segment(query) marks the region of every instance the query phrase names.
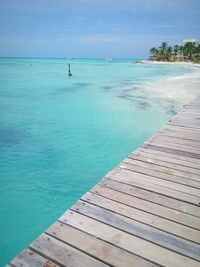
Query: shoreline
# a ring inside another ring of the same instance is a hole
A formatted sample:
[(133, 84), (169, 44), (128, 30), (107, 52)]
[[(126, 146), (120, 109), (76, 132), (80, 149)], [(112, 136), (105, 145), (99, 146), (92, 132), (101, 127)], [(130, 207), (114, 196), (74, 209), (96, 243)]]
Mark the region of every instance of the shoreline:
[(186, 104), (191, 101), (195, 99), (196, 97), (200, 95), (200, 64), (196, 64), (188, 62), (159, 62), (155, 61), (151, 62), (145, 60), (143, 64), (164, 65), (184, 67), (192, 69), (192, 72), (185, 73), (181, 75), (174, 76), (163, 78), (162, 78), (147, 85), (148, 86), (144, 89), (154, 94), (158, 95), (159, 93), (159, 97), (163, 98), (167, 98), (173, 100), (175, 100), (181, 104), (181, 105)]
[(195, 63), (191, 62), (175, 62), (159, 61), (154, 61), (146, 60), (142, 60), (140, 64), (148, 64), (163, 65), (173, 65), (177, 66), (175, 65), (179, 66), (192, 67), (200, 69), (200, 64)]

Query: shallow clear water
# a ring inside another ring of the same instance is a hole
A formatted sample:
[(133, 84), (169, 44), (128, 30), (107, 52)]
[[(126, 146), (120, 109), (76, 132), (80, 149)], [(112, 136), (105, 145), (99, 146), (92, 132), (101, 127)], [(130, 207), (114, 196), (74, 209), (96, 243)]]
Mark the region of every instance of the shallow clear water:
[(0, 58), (0, 65), (0, 205), (0, 265), (2, 266), (24, 248), (51, 224), (85, 192), (100, 180), (103, 176), (154, 132), (160, 128), (179, 108), (179, 103), (150, 94), (145, 88), (148, 83), (164, 77), (179, 75), (189, 71), (180, 67), (133, 64), (134, 60), (116, 60), (110, 61), (94, 59), (81, 59), (71, 60), (71, 70), (74, 75), (70, 79), (67, 75), (67, 59), (28, 59)]

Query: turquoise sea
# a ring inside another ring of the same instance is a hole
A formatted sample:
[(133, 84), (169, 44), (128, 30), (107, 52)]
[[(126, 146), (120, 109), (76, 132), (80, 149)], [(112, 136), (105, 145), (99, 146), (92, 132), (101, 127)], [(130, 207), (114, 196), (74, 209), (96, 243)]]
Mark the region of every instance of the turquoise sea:
[[(101, 179), (112, 168), (169, 120), (172, 115), (180, 108), (180, 104), (175, 100), (164, 99), (145, 90), (149, 83), (172, 76), (180, 75), (191, 70), (175, 66), (162, 66), (143, 64), (136, 64), (134, 60), (76, 59), (6, 58), (0, 58), (0, 65), (0, 267), (5, 264), (48, 227), (82, 195)], [(67, 62), (71, 62), (71, 71), (74, 77), (68, 78), (67, 73)]]

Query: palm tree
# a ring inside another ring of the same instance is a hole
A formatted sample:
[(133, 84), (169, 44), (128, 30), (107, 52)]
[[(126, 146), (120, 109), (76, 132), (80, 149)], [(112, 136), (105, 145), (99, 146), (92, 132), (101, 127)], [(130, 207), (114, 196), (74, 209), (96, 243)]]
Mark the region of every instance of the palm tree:
[(164, 49), (166, 49), (168, 45), (167, 42), (162, 42), (162, 43), (160, 47), (161, 50), (164, 51), (166, 50)]
[(152, 59), (156, 59), (157, 60), (158, 49), (154, 47), (153, 47), (149, 50), (151, 55)]
[(193, 42), (188, 42), (184, 45), (183, 50), (184, 55), (188, 57), (188, 60), (192, 60), (192, 55), (194, 54), (195, 48), (195, 43)]
[(151, 59), (153, 59), (159, 61), (163, 60), (168, 61), (184, 61), (185, 57), (187, 60), (191, 60), (196, 62), (200, 62), (200, 44), (197, 45), (193, 42), (186, 42), (184, 46), (182, 45), (176, 45), (173, 47), (169, 46), (167, 42), (162, 42), (161, 46), (157, 48), (156, 47), (152, 47), (149, 51), (151, 55)]
[(172, 50), (173, 50), (171, 46), (170, 46), (166, 47), (165, 51), (166, 49), (165, 56), (165, 60), (166, 58), (169, 62), (170, 60), (170, 59), (172, 56)]
[(183, 54), (183, 50), (185, 48), (181, 45), (179, 45), (179, 50), (180, 54), (184, 55)]
[(200, 56), (200, 44), (198, 44), (195, 48), (195, 52), (194, 50), (195, 54), (199, 54)]
[(179, 45), (175, 45), (173, 48), (174, 55), (177, 56), (177, 54), (179, 50)]
[(195, 48), (195, 50), (193, 55), (193, 59), (194, 63), (200, 63), (200, 44), (198, 44)]
[(159, 48), (160, 50), (161, 60), (164, 60), (166, 58), (166, 54), (168, 45), (167, 42), (162, 42), (161, 46)]

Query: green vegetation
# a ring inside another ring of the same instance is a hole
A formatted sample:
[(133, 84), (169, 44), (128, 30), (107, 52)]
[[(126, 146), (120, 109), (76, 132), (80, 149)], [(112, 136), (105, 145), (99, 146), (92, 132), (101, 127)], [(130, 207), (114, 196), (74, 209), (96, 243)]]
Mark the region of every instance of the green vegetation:
[(200, 44), (198, 44), (194, 42), (187, 42), (183, 45), (179, 45), (169, 46), (167, 42), (163, 42), (160, 47), (156, 48), (156, 47), (151, 48), (149, 52), (150, 52), (150, 58), (151, 60), (162, 61), (174, 62), (181, 61), (188, 61), (196, 63), (200, 63)]

